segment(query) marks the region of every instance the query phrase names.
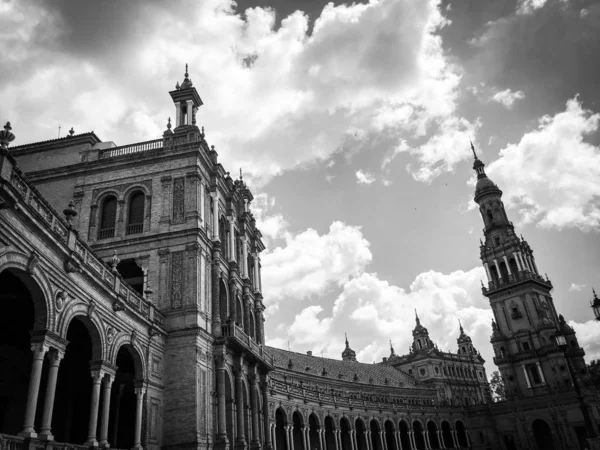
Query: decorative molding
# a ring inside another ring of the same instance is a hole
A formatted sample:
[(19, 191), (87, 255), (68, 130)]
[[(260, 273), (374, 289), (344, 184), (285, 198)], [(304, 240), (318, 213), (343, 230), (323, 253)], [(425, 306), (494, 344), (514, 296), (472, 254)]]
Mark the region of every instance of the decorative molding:
[(107, 342), (110, 344), (112, 344), (117, 333), (116, 329), (109, 325), (107, 328), (106, 334), (107, 338)]
[(92, 299), (90, 302), (88, 306), (87, 316), (90, 318), (91, 318), (93, 313), (95, 310), (96, 306)]
[(152, 180), (147, 180), (133, 182), (123, 183), (118, 185), (110, 186), (99, 188), (94, 189), (92, 193), (92, 199), (91, 203), (96, 204), (99, 197), (107, 191), (111, 191), (116, 192), (120, 196), (132, 186), (144, 186), (147, 191), (145, 193), (151, 193), (152, 189)]
[(173, 189), (173, 223), (181, 223), (185, 222), (185, 177), (180, 177), (178, 178), (174, 178)]
[(56, 310), (57, 312), (61, 312), (69, 297), (69, 294), (65, 291), (59, 291), (57, 295), (56, 294), (55, 304)]
[(40, 256), (37, 252), (33, 251), (28, 261), (27, 268), (27, 272), (31, 275), (37, 266), (40, 260)]
[(66, 262), (64, 264), (64, 268), (67, 273), (81, 273), (82, 269), (80, 263), (74, 258), (72, 254), (68, 257), (68, 258)]
[(171, 306), (174, 308), (179, 308), (182, 306), (183, 286), (183, 277), (184, 273), (183, 269), (184, 251), (179, 251), (177, 252), (173, 252), (172, 256), (171, 271)]

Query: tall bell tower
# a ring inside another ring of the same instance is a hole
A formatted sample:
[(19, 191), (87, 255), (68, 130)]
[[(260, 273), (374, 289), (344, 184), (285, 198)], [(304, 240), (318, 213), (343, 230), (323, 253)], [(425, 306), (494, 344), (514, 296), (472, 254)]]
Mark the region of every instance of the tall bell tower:
[[(480, 257), (486, 272), (489, 286), (482, 288), (483, 293), (489, 300), (494, 316), (492, 323), (493, 332), (491, 340), (495, 354), (494, 361), (498, 367), (505, 384), (508, 397), (528, 397), (544, 392), (568, 389), (572, 384), (565, 358), (569, 358), (577, 375), (586, 373), (583, 349), (579, 346), (574, 331), (557, 312), (551, 294), (553, 286), (549, 279), (540, 275), (532, 249), (526, 241), (515, 233), (513, 224), (509, 221), (502, 199), (502, 191), (485, 173), (484, 164), (477, 156), (471, 143), (477, 180), (474, 198), (484, 223), (484, 240), (480, 246)], [(558, 333), (567, 337), (568, 348), (565, 352), (557, 346), (555, 338)]]

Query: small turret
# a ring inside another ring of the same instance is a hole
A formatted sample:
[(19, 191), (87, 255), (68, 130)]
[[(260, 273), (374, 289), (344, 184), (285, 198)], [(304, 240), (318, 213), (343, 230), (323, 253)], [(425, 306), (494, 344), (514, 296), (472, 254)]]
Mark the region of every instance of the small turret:
[(458, 354), (474, 354), (476, 353), (472, 343), (472, 339), (465, 333), (459, 318), (459, 326), (460, 334), (457, 339), (458, 349)]
[(356, 361), (356, 352), (350, 348), (346, 332), (345, 335), (345, 349), (342, 353), (342, 360), (347, 361)]
[(413, 336), (413, 344), (412, 346), (414, 351), (417, 351), (429, 349), (433, 349), (435, 344), (430, 340), (428, 331), (420, 322), (416, 309), (415, 310), (415, 315), (416, 325), (412, 332)]

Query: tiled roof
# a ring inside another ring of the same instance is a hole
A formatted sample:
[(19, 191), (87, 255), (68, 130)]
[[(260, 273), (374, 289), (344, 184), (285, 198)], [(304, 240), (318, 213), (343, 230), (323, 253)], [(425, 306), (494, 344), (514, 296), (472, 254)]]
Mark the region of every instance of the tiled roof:
[(94, 132), (95, 131), (87, 132), (86, 133), (76, 134), (72, 136), (68, 135), (64, 137), (60, 138), (23, 144), (16, 146), (10, 146), (9, 150), (11, 151), (16, 150), (23, 149), (29, 147), (44, 145), (54, 143), (62, 142), (73, 139), (79, 138), (90, 137), (97, 142), (102, 142)]
[(321, 376), (327, 379), (387, 386), (394, 386), (415, 387), (416, 381), (413, 377), (390, 366), (379, 364), (367, 364), (354, 361), (345, 361), (306, 355), (273, 347), (265, 347), (274, 357), (274, 363), (276, 367), (304, 374), (309, 374), (315, 376)]

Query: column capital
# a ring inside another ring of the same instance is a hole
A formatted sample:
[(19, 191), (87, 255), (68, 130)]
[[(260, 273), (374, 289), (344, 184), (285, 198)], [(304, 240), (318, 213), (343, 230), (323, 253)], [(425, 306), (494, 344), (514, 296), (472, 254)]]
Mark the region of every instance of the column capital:
[(62, 351), (55, 349), (51, 349), (47, 354), (47, 356), (49, 361), (50, 367), (55, 367), (59, 365), (61, 361), (64, 357), (64, 351)]
[(48, 345), (42, 342), (36, 342), (31, 344), (31, 350), (34, 354), (34, 359), (43, 359), (44, 356), (49, 349)]
[(135, 393), (138, 398), (143, 396), (146, 392), (146, 387), (135, 387), (134, 390)]

